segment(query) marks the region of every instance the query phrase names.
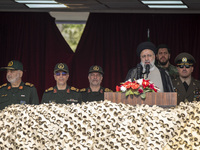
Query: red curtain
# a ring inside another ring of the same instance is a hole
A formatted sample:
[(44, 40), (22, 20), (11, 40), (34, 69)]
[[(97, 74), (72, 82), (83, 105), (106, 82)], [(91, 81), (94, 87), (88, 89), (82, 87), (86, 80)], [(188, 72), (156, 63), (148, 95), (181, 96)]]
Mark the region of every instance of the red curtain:
[[(74, 54), (71, 49), (65, 41), (61, 34), (56, 26), (55, 21), (48, 13), (24, 13), (14, 12), (10, 13), (6, 12), (0, 12), (0, 49), (1, 53), (0, 66), (6, 66), (9, 61), (14, 59), (18, 60), (22, 62), (24, 66), (24, 70), (23, 81), (32, 83), (36, 86), (40, 99), (46, 87), (47, 88), (55, 85), (55, 81), (53, 77), (53, 71), (55, 64), (59, 62), (63, 62), (67, 63), (70, 68), (71, 62)], [(5, 72), (1, 72), (1, 85), (6, 81)]]
[[(45, 89), (56, 84), (53, 75), (53, 69), (56, 63), (61, 62), (65, 62), (69, 66), (70, 72), (70, 76), (68, 84), (79, 88), (88, 87), (88, 71), (90, 66), (96, 64), (101, 66), (105, 72), (102, 86), (115, 90), (115, 86), (124, 80), (129, 69), (135, 66), (139, 62), (139, 58), (136, 55), (136, 48), (139, 43), (147, 40), (147, 30), (150, 29), (150, 40), (157, 45), (163, 43), (168, 44), (171, 49), (171, 63), (173, 64), (174, 58), (181, 52), (188, 52), (194, 56), (197, 61), (193, 75), (196, 79), (200, 79), (198, 66), (199, 62), (200, 52), (198, 46), (200, 39), (200, 14), (133, 14), (91, 13), (87, 22), (85, 29), (78, 46), (75, 55), (65, 41), (56, 26), (55, 21), (48, 13), (9, 12), (0, 12), (0, 51), (1, 53), (0, 66), (6, 66), (10, 60), (15, 59), (22, 61), (24, 65), (24, 72), (23, 81), (32, 83), (36, 86), (40, 99)], [(6, 83), (5, 72), (0, 73), (1, 80), (0, 84)]]
[(115, 86), (124, 80), (129, 69), (135, 66), (139, 62), (139, 58), (136, 55), (136, 50), (137, 46), (140, 42), (147, 41), (147, 30), (150, 29), (150, 39), (155, 45), (162, 44), (167, 44), (171, 49), (171, 63), (174, 64), (174, 58), (181, 52), (188, 52), (196, 58), (197, 62), (193, 76), (198, 79), (199, 77), (199, 70), (198, 68), (200, 52), (198, 49), (198, 45), (200, 41), (200, 14), (123, 14), (91, 13), (88, 19), (85, 29), (76, 51), (73, 61), (73, 85), (74, 85), (80, 88), (89, 86), (87, 77), (89, 68), (92, 65), (96, 64), (102, 66), (105, 73), (102, 86), (115, 90)]

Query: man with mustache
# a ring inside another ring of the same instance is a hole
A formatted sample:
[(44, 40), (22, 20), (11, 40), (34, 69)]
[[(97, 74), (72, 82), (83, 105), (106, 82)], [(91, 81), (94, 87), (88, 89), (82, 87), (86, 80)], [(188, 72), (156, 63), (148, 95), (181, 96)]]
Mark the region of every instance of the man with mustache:
[(98, 101), (104, 100), (104, 92), (111, 92), (113, 91), (107, 88), (102, 87), (101, 85), (103, 78), (103, 74), (104, 74), (103, 70), (100, 66), (96, 65), (92, 66), (91, 66), (89, 70), (88, 78), (89, 82), (89, 86), (88, 88), (84, 88), (79, 91), (83, 94), (82, 95), (83, 102), (87, 102)]
[(175, 59), (175, 63), (177, 66), (179, 76), (177, 79), (173, 79), (172, 82), (177, 93), (177, 104), (180, 104), (180, 102), (185, 102), (200, 101), (200, 81), (197, 80), (192, 77), (192, 73), (194, 69), (193, 65), (196, 62), (193, 56), (188, 53), (182, 52), (184, 53), (180, 53)]
[(73, 104), (71, 103), (79, 104), (77, 103), (81, 104), (82, 100), (80, 92), (79, 94), (79, 89), (78, 89), (74, 87), (69, 86), (67, 83), (69, 76), (69, 71), (68, 66), (64, 63), (57, 63), (55, 67), (54, 68), (54, 78), (56, 82), (56, 86), (52, 87), (51, 87), (45, 91), (42, 98), (42, 102), (40, 103), (49, 103), (53, 102), (63, 104)]
[(165, 70), (161, 68), (157, 68), (154, 63), (155, 63), (155, 55), (156, 49), (155, 45), (151, 42), (147, 41), (149, 42), (143, 42), (138, 45), (137, 50), (137, 54), (140, 58), (141, 62), (136, 67), (129, 70), (125, 80), (126, 81), (128, 80), (133, 81), (137, 79), (143, 78), (148, 79), (154, 83), (160, 90), (160, 92), (173, 92), (173, 88), (170, 76), (169, 75)]
[(27, 82), (25, 84), (22, 80), (23, 72), (23, 65), (20, 61), (16, 60), (13, 60), (8, 63), (7, 67), (2, 67), (1, 70), (7, 70), (6, 76), (8, 83), (6, 83), (0, 86), (0, 110), (5, 108), (7, 106), (13, 104), (39, 104), (39, 100), (36, 88), (35, 89), (34, 85)]
[(178, 71), (176, 67), (172, 65), (169, 61), (170, 57), (170, 50), (167, 45), (163, 44), (162, 44), (158, 46), (157, 49), (157, 55), (156, 53), (157, 62), (156, 66), (160, 68), (162, 68), (168, 71), (169, 75), (170, 75), (171, 79), (174, 79), (178, 77)]

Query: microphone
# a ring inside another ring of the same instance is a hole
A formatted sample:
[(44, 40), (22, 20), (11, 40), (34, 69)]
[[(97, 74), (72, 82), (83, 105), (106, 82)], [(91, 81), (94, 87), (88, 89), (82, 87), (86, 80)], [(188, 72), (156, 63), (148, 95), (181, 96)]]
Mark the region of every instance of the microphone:
[(139, 64), (137, 64), (137, 79), (140, 79), (142, 75), (142, 66), (139, 62)]
[(148, 74), (150, 73), (150, 65), (148, 63), (145, 67), (146, 71), (146, 78), (148, 78)]

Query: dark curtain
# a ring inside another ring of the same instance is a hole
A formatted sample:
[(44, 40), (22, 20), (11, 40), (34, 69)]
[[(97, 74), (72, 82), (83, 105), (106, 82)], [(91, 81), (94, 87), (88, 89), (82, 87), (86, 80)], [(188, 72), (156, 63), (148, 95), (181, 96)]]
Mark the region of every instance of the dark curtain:
[[(171, 49), (171, 63), (173, 64), (174, 58), (181, 52), (188, 52), (194, 56), (197, 61), (193, 75), (197, 79), (199, 79), (199, 70), (198, 68), (200, 52), (198, 46), (200, 39), (200, 14), (123, 14), (91, 13), (87, 22), (85, 29), (78, 46), (75, 54), (73, 53), (57, 28), (55, 24), (55, 20), (47, 13), (9, 12), (0, 12), (0, 49), (1, 53), (0, 66), (6, 66), (9, 61), (13, 59), (20, 60), (24, 65), (24, 72), (23, 81), (33, 83), (37, 88), (40, 98), (45, 89), (56, 84), (53, 75), (53, 69), (56, 63), (61, 62), (65, 62), (69, 66), (70, 72), (70, 76), (68, 84), (79, 88), (88, 87), (88, 71), (90, 66), (96, 64), (101, 66), (105, 72), (102, 86), (115, 90), (115, 86), (124, 80), (129, 69), (135, 66), (139, 62), (139, 58), (135, 54), (137, 46), (140, 42), (147, 41), (147, 30), (150, 29), (150, 40), (157, 45), (163, 43), (168, 44)], [(1, 84), (6, 83), (5, 72), (0, 72)]]
[[(0, 49), (1, 53), (0, 57), (0, 66), (7, 66), (8, 61), (15, 59), (20, 61), (23, 63), (24, 67), (23, 81), (32, 83), (36, 86), (40, 99), (46, 87), (47, 88), (55, 85), (55, 81), (53, 77), (53, 71), (55, 64), (59, 62), (63, 62), (67, 63), (71, 70), (71, 62), (74, 54), (71, 49), (65, 41), (55, 24), (55, 19), (51, 17), (48, 13), (38, 13), (8, 12), (0, 12)], [(0, 75), (1, 79), (1, 85), (6, 81), (5, 73), (3, 70)]]
[(193, 55), (197, 61), (193, 75), (195, 78), (199, 79), (199, 71), (198, 66), (200, 53), (198, 49), (198, 45), (200, 41), (200, 14), (118, 14), (96, 13), (91, 13), (89, 17), (83, 34), (76, 51), (73, 61), (73, 85), (80, 88), (89, 86), (88, 79), (88, 71), (90, 66), (96, 64), (102, 66), (105, 73), (102, 85), (110, 88), (114, 90), (116, 85), (120, 84), (120, 82), (124, 81), (126, 75), (129, 69), (135, 66), (139, 62), (139, 58), (136, 55), (136, 48), (139, 43), (148, 40), (147, 35), (147, 30), (150, 29), (150, 39), (156, 46), (159, 44), (167, 44), (171, 49), (171, 63), (174, 64), (174, 58), (181, 52), (187, 52)]

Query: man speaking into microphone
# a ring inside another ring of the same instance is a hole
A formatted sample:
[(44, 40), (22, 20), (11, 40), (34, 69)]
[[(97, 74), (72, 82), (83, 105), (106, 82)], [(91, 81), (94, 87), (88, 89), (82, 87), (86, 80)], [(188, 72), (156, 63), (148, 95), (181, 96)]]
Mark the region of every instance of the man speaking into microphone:
[(143, 79), (147, 79), (154, 83), (160, 90), (159, 92), (173, 92), (173, 88), (170, 76), (169, 76), (168, 72), (161, 68), (157, 68), (155, 65), (155, 57), (156, 49), (155, 45), (151, 42), (147, 41), (149, 42), (143, 42), (138, 45), (137, 50), (137, 54), (140, 58), (141, 61), (136, 67), (129, 70), (127, 75), (125, 81), (130, 80), (132, 81), (143, 78)]

